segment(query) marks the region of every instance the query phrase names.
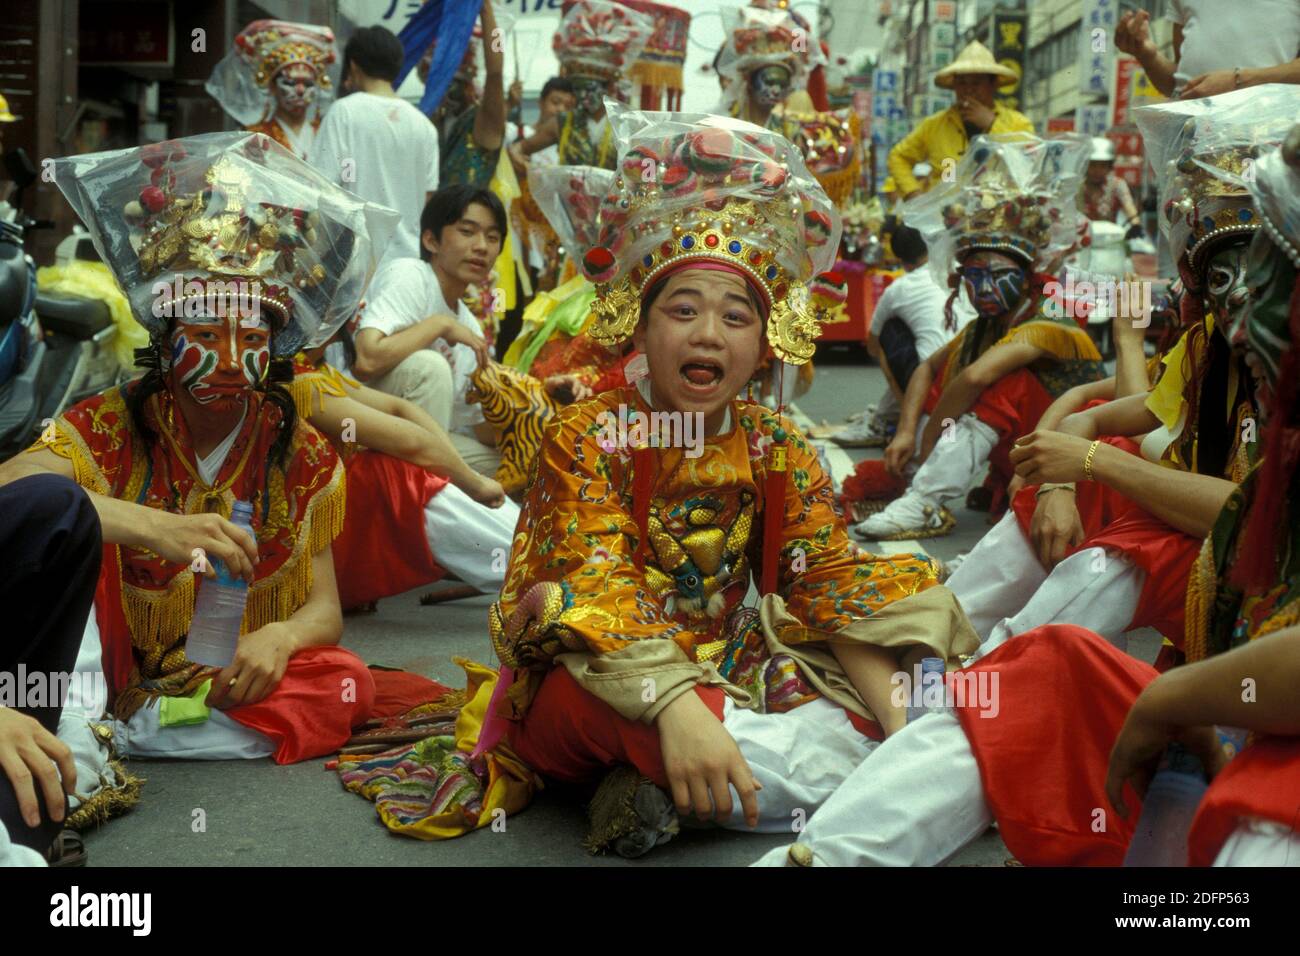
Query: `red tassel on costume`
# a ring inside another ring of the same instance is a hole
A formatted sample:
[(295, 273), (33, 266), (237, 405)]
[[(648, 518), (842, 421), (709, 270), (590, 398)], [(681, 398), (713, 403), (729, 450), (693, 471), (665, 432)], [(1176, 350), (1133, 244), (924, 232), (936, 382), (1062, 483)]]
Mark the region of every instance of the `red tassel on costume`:
[(632, 451), (633, 475), (633, 515), (638, 531), (638, 543), (634, 558), (635, 565), (639, 571), (643, 571), (645, 563), (645, 552), (648, 542), (648, 515), (654, 488), (655, 455), (653, 449), (646, 447), (634, 447)]
[(773, 442), (767, 453), (767, 464), (764, 485), (762, 557), (760, 595), (766, 595), (776, 590), (785, 511), (785, 493), (788, 463), (787, 433), (779, 425), (772, 434)]

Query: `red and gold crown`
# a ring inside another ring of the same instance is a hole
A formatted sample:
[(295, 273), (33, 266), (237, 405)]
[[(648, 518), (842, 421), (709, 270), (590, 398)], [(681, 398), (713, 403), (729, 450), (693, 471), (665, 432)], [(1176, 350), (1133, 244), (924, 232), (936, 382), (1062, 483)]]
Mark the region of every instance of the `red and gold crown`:
[(607, 80), (620, 77), (629, 71), (654, 33), (655, 25), (651, 17), (607, 0), (578, 0), (565, 15), (552, 41), (553, 50), (561, 65), (561, 76), (587, 76)]
[(327, 28), (276, 20), (258, 20), (248, 25), (235, 39), (235, 47), (252, 66), (254, 80), (259, 87), (267, 87), (279, 71), (291, 63), (302, 63), (311, 67), (316, 75), (317, 83), (327, 89), (332, 84), (326, 70), (336, 59), (333, 32)]
[(618, 174), (600, 206), (600, 242), (582, 255), (583, 269), (599, 290), (589, 335), (606, 344), (620, 343), (631, 335), (639, 319), (642, 296), (661, 277), (681, 262), (712, 260), (744, 273), (764, 296), (770, 309), (766, 334), (776, 355), (793, 365), (811, 359), (821, 324), (836, 303), (809, 296), (808, 282), (834, 264), (840, 230), (838, 213), (791, 143), (779, 134), (739, 120), (712, 115), (641, 112), (614, 107), (611, 112), (620, 155)]
[(727, 40), (718, 62), (718, 74), (733, 81), (727, 90), (743, 90), (745, 77), (757, 70), (770, 65), (782, 65), (790, 69), (792, 86), (797, 88), (803, 85), (809, 72), (825, 60), (817, 41), (789, 10), (757, 7), (744, 7), (728, 12), (723, 21), (728, 31)]
[(363, 201), (334, 184), (264, 134), (242, 132), (203, 135), (130, 149), (55, 160), (56, 182), (89, 229), (96, 248), (125, 291), (137, 320), (154, 335), (165, 333), (177, 302), (210, 296), (218, 281), (221, 289), (271, 308), (275, 354), (291, 354), (352, 316), (380, 254), (400, 218), (393, 212)]

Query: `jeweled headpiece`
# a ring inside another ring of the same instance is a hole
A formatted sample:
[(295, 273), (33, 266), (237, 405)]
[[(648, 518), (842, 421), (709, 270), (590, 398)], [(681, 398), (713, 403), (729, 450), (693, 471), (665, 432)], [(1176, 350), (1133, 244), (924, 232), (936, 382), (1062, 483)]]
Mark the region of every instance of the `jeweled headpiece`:
[(622, 5), (602, 0), (579, 0), (565, 15), (552, 41), (553, 51), (560, 62), (562, 77), (585, 76), (606, 80), (616, 78), (628, 72), (653, 34), (655, 26), (652, 18)]
[(622, 342), (631, 335), (639, 319), (643, 294), (655, 281), (682, 262), (714, 259), (743, 273), (764, 296), (770, 309), (766, 335), (776, 355), (790, 364), (802, 364), (812, 357), (821, 321), (834, 305), (810, 296), (807, 283), (834, 263), (841, 229), (838, 214), (792, 144), (779, 134), (737, 119), (715, 115), (632, 111), (606, 100), (619, 150), (618, 174), (600, 206), (600, 242), (580, 257), (585, 274), (597, 285), (598, 295), (590, 336), (608, 345)]
[(395, 212), (363, 201), (324, 178), (314, 169), (263, 134), (237, 132), (202, 135), (136, 148), (55, 159), (56, 183), (85, 224), (100, 255), (126, 293), (136, 317), (152, 335), (164, 334), (179, 302), (212, 295), (219, 288), (267, 307), (274, 328), (273, 351), (278, 355), (291, 354), (317, 340), (324, 341), (355, 313), (364, 288), (400, 217)]
[(733, 101), (744, 94), (746, 78), (756, 70), (772, 65), (783, 65), (791, 71), (791, 87), (799, 88), (806, 84), (808, 73), (826, 60), (816, 39), (787, 9), (768, 9), (751, 6), (721, 10), (727, 40), (718, 61), (717, 68), (719, 75), (731, 80), (727, 87), (726, 98)]
[(1157, 104), (1136, 110), (1134, 116), (1159, 179), (1160, 224), (1176, 261), (1198, 276), (1211, 253), (1226, 240), (1249, 235), (1259, 227), (1259, 218), (1250, 200), (1249, 185), (1255, 177), (1255, 162), (1268, 148), (1281, 142), (1300, 111), (1300, 89), (1290, 85), (1270, 84), (1211, 97)]
[(945, 279), (957, 261), (978, 249), (999, 252), (1020, 260), (1027, 268), (1040, 268), (1071, 247), (1079, 236), (1082, 220), (1076, 198), (1090, 150), (1088, 138), (1070, 133), (1046, 141), (1026, 132), (977, 136), (949, 176), (941, 175), (939, 183), (922, 196), (903, 204), (904, 223), (922, 232), (930, 249), (931, 266)]
[(265, 118), (271, 103), (271, 83), (277, 73), (292, 63), (306, 64), (314, 72), (317, 88), (315, 101), (318, 111), (324, 111), (334, 87), (328, 71), (337, 58), (333, 32), (325, 27), (269, 19), (252, 22), (237, 35), (232, 50), (218, 64), (204, 87), (227, 112), (243, 125), (251, 125)]

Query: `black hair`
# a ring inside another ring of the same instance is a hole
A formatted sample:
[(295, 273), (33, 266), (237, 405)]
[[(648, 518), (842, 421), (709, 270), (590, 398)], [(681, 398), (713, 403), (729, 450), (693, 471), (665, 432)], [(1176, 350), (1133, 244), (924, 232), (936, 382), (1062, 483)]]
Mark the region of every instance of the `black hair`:
[(405, 59), (405, 52), (401, 42), (396, 35), (384, 27), (376, 25), (357, 29), (345, 45), (343, 57), (343, 74), (346, 78), (351, 63), (355, 63), (366, 76), (391, 83), (396, 81)]
[(548, 80), (542, 89), (539, 100), (544, 100), (551, 94), (557, 92), (574, 95), (574, 91), (573, 86), (569, 79), (561, 76), (555, 76)]
[(894, 253), (903, 263), (914, 264), (927, 255), (927, 246), (918, 230), (900, 223), (894, 229), (891, 236), (891, 245)]
[(420, 218), (420, 255), (423, 260), (430, 261), (433, 255), (423, 245), (423, 233), (430, 230), (438, 241), (444, 228), (459, 221), (464, 215), (469, 206), (476, 203), (488, 208), (504, 242), (508, 229), (506, 212), (499, 198), (489, 190), (469, 184), (455, 184), (438, 190), (431, 196), (422, 211)]

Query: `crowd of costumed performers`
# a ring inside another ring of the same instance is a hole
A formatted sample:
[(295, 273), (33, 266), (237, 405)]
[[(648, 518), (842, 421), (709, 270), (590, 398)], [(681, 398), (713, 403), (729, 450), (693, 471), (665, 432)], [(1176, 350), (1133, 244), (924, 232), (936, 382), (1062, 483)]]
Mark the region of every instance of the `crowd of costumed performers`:
[[(1144, 130), (1172, 124), (1174, 158), (1162, 161), (1162, 220), (1171, 237), (1182, 234), (1180, 270), (1193, 297), (1185, 356), (1193, 355), (1197, 336), (1205, 348), (1232, 353), (1213, 379), (1178, 384), (1224, 414), (1226, 379), (1248, 373), (1259, 418), (1261, 448), (1239, 485), (1193, 469), (1160, 473), (1167, 500), (1187, 494), (1188, 504), (1152, 503), (1150, 515), (1202, 536), (1186, 581), (1184, 634), (1177, 656), (1163, 672), (1131, 657), (1092, 625), (1105, 603), (1098, 600), (1016, 635), (998, 629), (981, 645), (978, 659), (947, 682), (998, 674), (1001, 708), (992, 714), (954, 693), (955, 706), (910, 724), (879, 747), (814, 815), (794, 846), (773, 851), (760, 861), (770, 865), (938, 865), (995, 823), (1010, 852), (1026, 865), (1120, 865), (1139, 836), (1137, 812), (1153, 769), (1162, 759), (1200, 766), (1211, 779), (1190, 822), (1186, 862), (1193, 866), (1282, 866), (1296, 859), (1295, 796), (1300, 790), (1300, 705), (1290, 691), (1300, 664), (1293, 647), (1300, 618), (1300, 524), (1295, 514), (1300, 486), (1300, 125), (1287, 133), (1281, 147), (1267, 145), (1272, 125), (1264, 111), (1258, 137), (1248, 119), (1256, 97), (1287, 96), (1294, 117), (1294, 87), (1265, 87), (1246, 97), (1240, 91), (1199, 100), (1199, 108), (1184, 111), (1181, 104), (1146, 108)], [(1133, 451), (1094, 439), (1095, 457), (1079, 454), (1078, 437), (1060, 432), (1063, 446), (1049, 450), (1040, 431), (1018, 448), (1017, 471), (1030, 483), (1111, 483), (1122, 471), (1144, 471)], [(1210, 239), (1211, 259), (1237, 263), (1215, 285), (1243, 281), (1249, 300), (1215, 312), (1216, 332), (1205, 328), (1214, 293), (1197, 292), (1190, 253), (1213, 232), (1202, 213), (1225, 229), (1257, 223), (1225, 248)], [(1232, 440), (1219, 434), (1199, 449), (1222, 460)], [(1233, 146), (1246, 145), (1257, 161), (1247, 175)], [(1245, 188), (1251, 203), (1219, 219)], [(1244, 122), (1217, 127), (1220, 109)], [(1200, 379), (1187, 361), (1186, 378)]]
[[(904, 222), (921, 232), (928, 250), (928, 266), (951, 290), (944, 313), (951, 339), (912, 371), (902, 398), (896, 434), (886, 448), (884, 460), (864, 462), (846, 483), (846, 494), (867, 505), (868, 514), (853, 530), (871, 540), (928, 537), (950, 533), (956, 521), (944, 503), (962, 495), (989, 470), (985, 508), (1004, 510), (1013, 470), (1009, 457), (1012, 440), (1029, 431), (1056, 398), (1075, 386), (1106, 376), (1100, 354), (1074, 314), (1051, 304), (1045, 290), (1067, 252), (1075, 246), (1082, 226), (1074, 200), (1090, 148), (1085, 137), (1067, 136), (1045, 141), (1025, 132), (978, 137), (957, 165), (954, 177), (904, 206)], [(973, 307), (976, 317), (957, 329), (957, 303), (963, 295)]]
[(204, 87), (226, 112), (247, 130), (266, 134), (299, 157), (307, 159), (323, 117), (335, 95), (330, 71), (337, 58), (333, 32), (329, 28), (276, 20), (256, 20), (237, 34), (233, 48), (217, 65)]

